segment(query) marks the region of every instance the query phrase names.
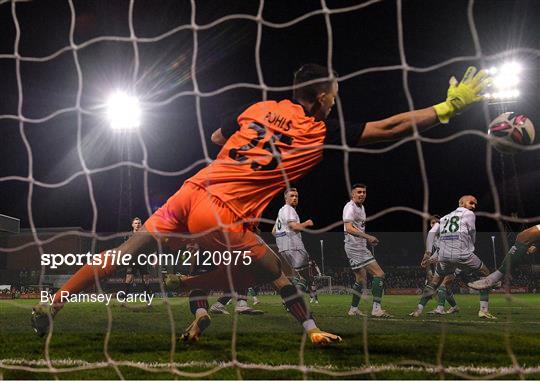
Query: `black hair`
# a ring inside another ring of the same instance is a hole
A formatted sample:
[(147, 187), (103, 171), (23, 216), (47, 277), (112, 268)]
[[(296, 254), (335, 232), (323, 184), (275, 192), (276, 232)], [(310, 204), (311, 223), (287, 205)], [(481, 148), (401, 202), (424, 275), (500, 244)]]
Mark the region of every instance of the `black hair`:
[(351, 191), (357, 188), (360, 188), (367, 189), (367, 185), (366, 185), (362, 183), (356, 183), (352, 185), (351, 190)]
[(297, 101), (303, 100), (312, 103), (316, 101), (316, 97), (322, 92), (328, 91), (331, 85), (334, 80), (319, 81), (311, 84), (299, 87), (298, 85), (309, 81), (328, 78), (332, 73), (334, 77), (337, 77), (337, 73), (333, 70), (331, 74), (328, 68), (317, 64), (310, 63), (302, 66), (294, 73), (293, 90), (293, 98)]

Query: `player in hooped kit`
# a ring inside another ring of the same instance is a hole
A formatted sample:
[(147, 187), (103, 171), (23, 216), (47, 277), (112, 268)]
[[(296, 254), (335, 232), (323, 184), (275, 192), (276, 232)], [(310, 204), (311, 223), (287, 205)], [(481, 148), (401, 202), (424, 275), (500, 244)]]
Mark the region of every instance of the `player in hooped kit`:
[[(426, 248), (431, 248), (434, 238), (438, 235), (438, 243), (439, 249), (435, 275), (430, 283), (426, 285), (416, 309), (409, 316), (419, 317), (428, 301), (431, 299), (440, 283), (445, 276), (453, 274), (457, 268), (475, 271), (485, 276), (490, 271), (474, 253), (474, 245), (476, 236), (475, 217), (474, 211), (478, 201), (473, 195), (464, 195), (459, 200), (457, 209), (441, 218), (439, 225), (435, 225), (429, 233)], [(478, 317), (488, 319), (497, 319), (489, 311), (489, 295), (487, 290), (480, 292), (480, 308)]]
[[(228, 132), (220, 129), (214, 133), (224, 138), (225, 143), (216, 160), (185, 181), (181, 188), (145, 222), (143, 228), (115, 250), (128, 254), (151, 253), (159, 248), (158, 243), (173, 250), (181, 247), (194, 236), (202, 248), (221, 251), (232, 250), (249, 251), (250, 261), (230, 267), (222, 263), (211, 272), (189, 277), (178, 277), (177, 283), (184, 289), (190, 290), (190, 308), (195, 318), (184, 334), (184, 340), (197, 340), (210, 323), (205, 290), (229, 288), (231, 281), (236, 289), (272, 282), (292, 314), (302, 325), (313, 343), (324, 343), (341, 340), (339, 336), (324, 332), (319, 329), (297, 290), (283, 275), (278, 257), (250, 229), (249, 222), (256, 222), (270, 201), (287, 187), (287, 182), (296, 182), (322, 160), (324, 144), (346, 144), (353, 146), (400, 139), (415, 131), (414, 126), (421, 132), (439, 123), (447, 124), (452, 117), (473, 103), (483, 100), (480, 94), (490, 81), (489, 77), (483, 70), (477, 73), (474, 67), (468, 68), (460, 84), (452, 77), (445, 101), (431, 107), (410, 111), (377, 121), (347, 126), (344, 143), (338, 121), (326, 120), (334, 104), (338, 91), (336, 76), (328, 69), (311, 63), (301, 67), (294, 75), (294, 100), (266, 101), (258, 102), (249, 107), (238, 117), (234, 126), (225, 126)], [(54, 295), (51, 308), (39, 304), (33, 310), (31, 325), (40, 336), (48, 333), (51, 320), (63, 306), (62, 293), (75, 294), (93, 285), (96, 278), (104, 278), (112, 274), (119, 265), (108, 263), (104, 267), (88, 264), (79, 269)]]
[(355, 275), (355, 282), (353, 286), (353, 293), (351, 306), (348, 312), (349, 316), (363, 315), (358, 307), (362, 294), (363, 288), (367, 281), (366, 276), (367, 272), (373, 276), (372, 283), (372, 288), (373, 302), (371, 316), (379, 318), (390, 318), (393, 316), (382, 309), (381, 304), (384, 287), (384, 273), (374, 257), (366, 245), (375, 246), (380, 242), (375, 236), (370, 235), (365, 232), (366, 215), (363, 203), (365, 202), (367, 195), (367, 186), (359, 183), (352, 186), (351, 195), (351, 199), (345, 206), (343, 210), (344, 234), (345, 251), (349, 261), (351, 269)]

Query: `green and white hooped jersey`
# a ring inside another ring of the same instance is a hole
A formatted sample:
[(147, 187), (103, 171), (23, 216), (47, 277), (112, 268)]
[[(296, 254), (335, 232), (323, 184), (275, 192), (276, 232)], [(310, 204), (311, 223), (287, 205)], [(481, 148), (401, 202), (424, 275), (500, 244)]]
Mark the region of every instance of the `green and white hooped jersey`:
[(290, 228), (288, 223), (292, 222), (296, 222), (300, 223), (300, 219), (296, 211), (292, 206), (286, 204), (279, 210), (275, 225), (276, 231), (276, 243), (280, 252), (291, 250), (305, 250), (302, 240), (301, 232), (296, 232)]
[[(345, 224), (351, 222), (355, 228), (364, 233), (365, 233), (366, 217), (365, 209), (363, 205), (358, 206), (351, 200), (344, 206), (343, 213), (343, 220)], [(347, 233), (344, 223), (344, 229), (345, 237), (344, 241), (346, 245), (355, 247), (359, 249), (367, 249), (367, 240)]]
[(475, 222), (475, 216), (473, 212), (463, 207), (459, 207), (454, 211), (446, 215), (440, 219), (439, 230), (438, 234), (439, 236), (438, 244), (439, 248), (439, 259), (445, 259), (474, 253), (474, 245), (476, 233)]

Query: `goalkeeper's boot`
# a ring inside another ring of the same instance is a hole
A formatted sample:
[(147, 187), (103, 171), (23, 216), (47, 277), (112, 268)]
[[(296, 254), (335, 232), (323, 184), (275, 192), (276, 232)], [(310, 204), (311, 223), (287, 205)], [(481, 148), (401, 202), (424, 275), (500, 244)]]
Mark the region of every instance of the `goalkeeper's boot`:
[(257, 297), (254, 296), (253, 299), (253, 305), (256, 305), (260, 303), (260, 302)]
[(371, 317), (374, 318), (382, 318), (387, 319), (395, 317), (382, 309), (372, 310)]
[(481, 318), (489, 320), (497, 320), (497, 317), (496, 317), (487, 311), (482, 311), (481, 309), (478, 313), (478, 317)]
[(50, 305), (46, 304), (39, 304), (32, 308), (31, 320), (31, 324), (32, 328), (37, 335), (41, 337), (47, 335), (50, 329), (50, 325), (53, 318), (56, 312)]
[(456, 305), (451, 307), (446, 311), (446, 314), (453, 314), (458, 313), (460, 312), (460, 308)]
[(320, 330), (320, 329), (316, 328), (314, 329), (308, 330), (307, 333), (312, 343), (318, 345), (322, 345), (331, 343), (336, 342), (340, 342), (343, 340), (340, 336), (326, 332)]
[(224, 305), (219, 302), (216, 302), (210, 307), (209, 312), (215, 314), (220, 314), (229, 315), (230, 313), (226, 310)]
[(187, 342), (194, 342), (198, 341), (200, 337), (206, 328), (210, 325), (211, 321), (210, 317), (205, 310), (204, 313), (196, 314), (196, 318), (191, 324), (183, 333), (181, 337), (182, 341)]
[(351, 307), (348, 312), (348, 315), (351, 316), (366, 316), (357, 308)]
[(428, 312), (428, 314), (433, 315), (443, 315), (447, 313), (444, 311), (444, 307), (439, 305), (434, 309)]

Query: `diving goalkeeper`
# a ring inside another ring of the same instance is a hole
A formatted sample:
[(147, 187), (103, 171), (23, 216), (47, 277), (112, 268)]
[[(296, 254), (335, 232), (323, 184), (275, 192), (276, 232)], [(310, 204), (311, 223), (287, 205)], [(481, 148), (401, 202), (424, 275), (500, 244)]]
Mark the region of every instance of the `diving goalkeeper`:
[[(338, 93), (337, 75), (325, 67), (314, 64), (305, 64), (294, 74), (293, 99), (257, 102), (240, 114), (235, 123), (216, 132), (225, 142), (216, 160), (185, 181), (181, 188), (145, 222), (143, 228), (116, 249), (125, 254), (153, 253), (159, 245), (173, 249), (180, 248), (188, 241), (196, 240), (202, 248), (210, 250), (236, 250), (249, 251), (250, 263), (231, 266), (218, 265), (211, 271), (200, 275), (181, 277), (179, 281), (181, 287), (190, 290), (190, 308), (195, 318), (184, 334), (183, 339), (197, 340), (210, 322), (204, 290), (213, 289), (241, 288), (273, 282), (290, 312), (302, 326), (313, 343), (326, 343), (342, 340), (339, 336), (322, 331), (317, 326), (302, 297), (288, 280), (282, 278), (280, 259), (252, 232), (249, 222), (256, 222), (270, 201), (291, 183), (296, 182), (323, 159), (323, 144), (345, 144), (353, 146), (396, 140), (411, 134), (415, 126), (421, 132), (439, 123), (446, 124), (454, 116), (470, 105), (481, 100), (480, 94), (490, 80), (485, 72), (470, 66), (459, 84), (452, 76), (446, 100), (433, 106), (403, 113), (381, 120), (346, 126), (345, 142), (341, 142), (341, 133), (338, 121), (327, 120)], [(35, 331), (42, 335), (48, 332), (51, 320), (62, 307), (61, 292), (75, 294), (93, 285), (96, 278), (106, 278), (115, 271), (116, 265), (110, 264), (103, 268), (87, 265), (78, 270), (57, 292), (50, 307), (38, 306), (33, 309), (32, 323)]]

